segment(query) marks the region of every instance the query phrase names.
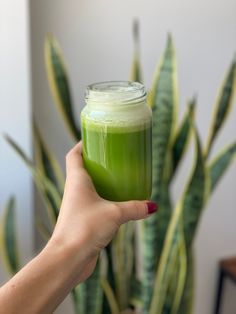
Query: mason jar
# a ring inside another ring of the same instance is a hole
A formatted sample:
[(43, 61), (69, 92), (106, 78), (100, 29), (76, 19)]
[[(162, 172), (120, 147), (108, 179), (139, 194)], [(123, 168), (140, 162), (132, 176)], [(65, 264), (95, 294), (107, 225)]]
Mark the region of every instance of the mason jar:
[(105, 199), (114, 201), (139, 200), (145, 200), (150, 198), (152, 186), (152, 113), (146, 102), (146, 94), (145, 87), (141, 84), (137, 82), (115, 81), (113, 82), (105, 82), (89, 85), (86, 90), (85, 97), (85, 101), (86, 105), (82, 111), (81, 116), (82, 137), (83, 145), (83, 158), (85, 167), (92, 179), (98, 194)]

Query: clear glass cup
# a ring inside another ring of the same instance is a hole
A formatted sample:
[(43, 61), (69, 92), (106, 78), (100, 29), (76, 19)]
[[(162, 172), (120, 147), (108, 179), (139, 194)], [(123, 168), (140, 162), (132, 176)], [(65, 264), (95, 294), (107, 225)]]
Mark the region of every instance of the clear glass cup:
[(86, 105), (82, 111), (81, 116), (82, 135), (83, 145), (83, 158), (85, 167), (92, 178), (97, 191), (101, 197), (109, 200), (118, 201), (124, 201), (134, 199), (140, 200), (149, 199), (151, 195), (152, 183), (152, 113), (146, 102), (146, 92), (143, 85), (137, 82), (116, 81), (112, 82), (105, 82), (89, 85), (86, 90), (85, 99)]

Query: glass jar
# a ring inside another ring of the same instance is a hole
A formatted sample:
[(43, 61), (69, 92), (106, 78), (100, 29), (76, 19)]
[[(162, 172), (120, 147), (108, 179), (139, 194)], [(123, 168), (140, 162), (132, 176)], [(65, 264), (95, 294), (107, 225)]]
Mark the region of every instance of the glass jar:
[(104, 198), (112, 201), (141, 200), (149, 199), (151, 195), (152, 181), (152, 114), (151, 110), (146, 103), (146, 91), (142, 84), (134, 82), (113, 81), (115, 82), (105, 82), (89, 85), (86, 90), (85, 99), (86, 105), (82, 111), (81, 116), (81, 120), (83, 147), (83, 154), (84, 164), (93, 181), (99, 195)]

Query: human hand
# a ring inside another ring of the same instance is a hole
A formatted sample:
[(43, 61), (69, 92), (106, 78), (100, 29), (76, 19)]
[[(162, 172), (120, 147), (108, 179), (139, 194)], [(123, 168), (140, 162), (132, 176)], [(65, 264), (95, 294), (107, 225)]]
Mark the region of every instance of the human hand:
[(67, 175), (63, 199), (57, 223), (51, 238), (44, 249), (4, 285), (0, 289), (0, 306), (2, 314), (14, 313), (18, 313), (20, 308), (22, 313), (26, 314), (37, 313), (53, 313), (57, 307), (77, 284), (87, 279), (92, 273), (96, 264), (100, 251), (109, 243), (122, 224), (129, 221), (144, 218), (156, 211), (157, 207), (155, 203), (145, 201), (111, 202), (103, 199), (97, 194), (91, 179), (87, 173), (83, 166), (82, 153), (82, 144), (80, 141), (68, 154), (66, 159)]
[(112, 239), (119, 228), (121, 224), (134, 220), (145, 218), (157, 210), (157, 206), (154, 202), (144, 201), (110, 202), (100, 197), (97, 193), (90, 177), (83, 166), (82, 151), (82, 143), (80, 142), (66, 155), (66, 172), (67, 174), (63, 199), (57, 223), (49, 244), (61, 245), (65, 250), (70, 252), (72, 260), (75, 260), (75, 268), (77, 273), (74, 274), (76, 284), (85, 280), (90, 276), (94, 269), (100, 252)]

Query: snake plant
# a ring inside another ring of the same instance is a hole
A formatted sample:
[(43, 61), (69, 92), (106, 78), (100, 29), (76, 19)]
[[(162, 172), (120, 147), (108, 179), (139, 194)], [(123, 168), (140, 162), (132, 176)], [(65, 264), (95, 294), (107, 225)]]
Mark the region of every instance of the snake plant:
[[(72, 292), (75, 314), (111, 314), (126, 313), (161, 314), (191, 314), (193, 310), (194, 290), (194, 261), (193, 242), (201, 215), (216, 186), (236, 156), (236, 142), (230, 143), (213, 158), (210, 154), (212, 147), (232, 107), (236, 84), (236, 62), (235, 57), (230, 65), (220, 89), (215, 105), (208, 137), (205, 145), (198, 132), (195, 119), (196, 99), (192, 99), (187, 103), (185, 115), (180, 123), (178, 119), (178, 87), (176, 59), (174, 44), (171, 35), (168, 35), (166, 46), (160, 62), (154, 73), (152, 85), (148, 92), (148, 102), (153, 111), (153, 185), (152, 200), (159, 203), (159, 212), (142, 222), (132, 223), (122, 226), (114, 239), (102, 253), (94, 273), (86, 282), (75, 288)], [(29, 160), (22, 150), (11, 138), (7, 137), (9, 143), (28, 166), (45, 203), (51, 228), (46, 227), (43, 222), (37, 219), (38, 228), (45, 238), (49, 237), (58, 215), (65, 178), (52, 152), (46, 145), (34, 120), (34, 134), (35, 162)], [(80, 128), (74, 114), (68, 74), (59, 44), (53, 36), (47, 36), (45, 43), (45, 61), (49, 84), (57, 107), (73, 139), (77, 142), (81, 137)], [(13, 199), (10, 199), (2, 226), (4, 244), (2, 248), (10, 269), (13, 273), (19, 267), (17, 247), (13, 231), (14, 223)], [(194, 142), (195, 152), (189, 177), (186, 181), (185, 188), (178, 201), (174, 203), (171, 196), (171, 186), (191, 141)], [(139, 47), (139, 25), (135, 21), (133, 31), (135, 47), (130, 76), (131, 81), (142, 81)], [(142, 269), (137, 270), (137, 251), (135, 250), (137, 242), (142, 251)]]

